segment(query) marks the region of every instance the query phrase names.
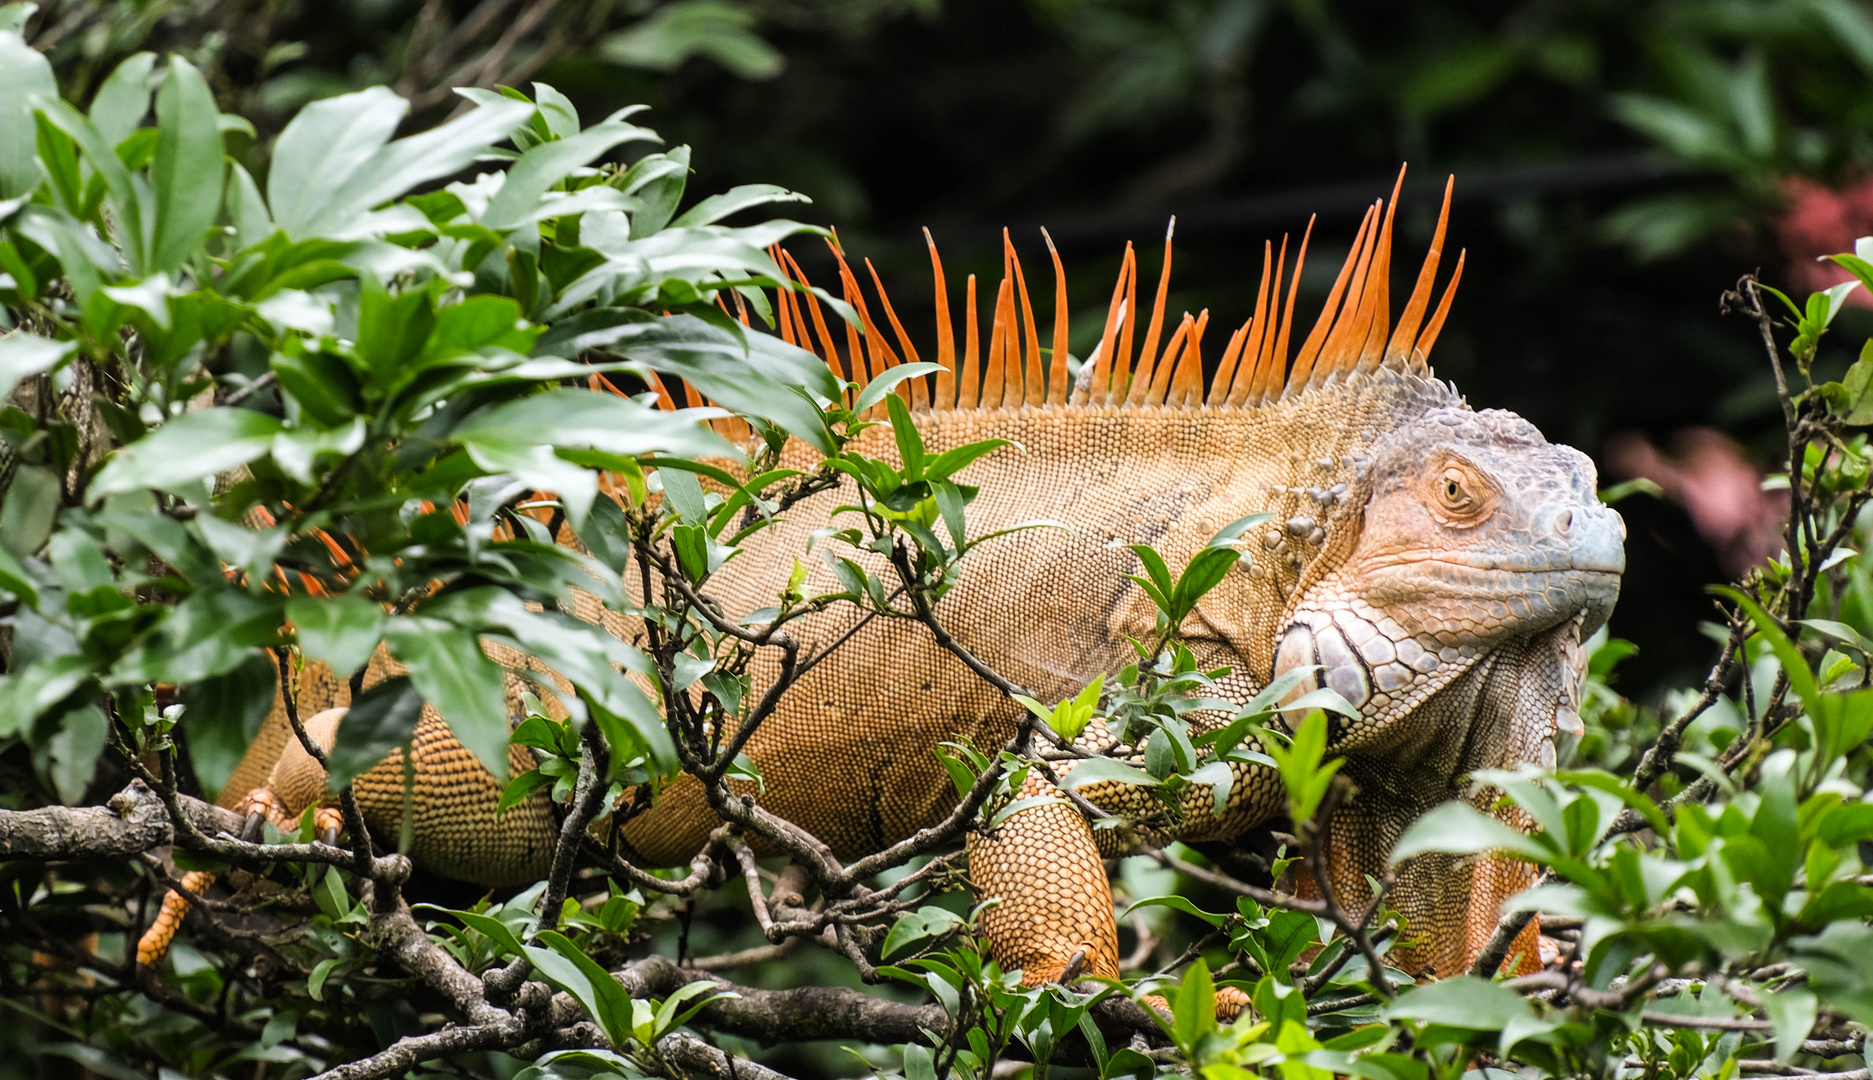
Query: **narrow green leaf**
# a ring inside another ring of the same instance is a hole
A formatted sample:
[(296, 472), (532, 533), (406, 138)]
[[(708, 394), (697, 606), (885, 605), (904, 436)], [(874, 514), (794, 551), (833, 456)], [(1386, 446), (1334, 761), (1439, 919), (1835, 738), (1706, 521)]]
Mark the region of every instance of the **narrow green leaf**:
[(411, 911), (426, 910), (439, 912), (450, 916), (494, 942), (502, 955), (518, 956), (523, 955), (523, 946), (511, 927), (497, 918), (484, 914), (425, 903), (411, 904)]
[(1061, 780), (1061, 788), (1075, 791), (1091, 785), (1108, 782), (1141, 787), (1160, 787), (1161, 782), (1143, 771), (1112, 758), (1097, 757), (1078, 762)]
[(104, 182), (110, 207), (117, 218), (117, 235), (134, 275), (141, 277), (149, 270), (148, 229), (154, 212), (148, 205), (147, 188), (141, 189), (112, 146), (92, 123), (69, 104), (45, 94), (37, 94), (30, 98), (37, 111), (74, 141)]
[(213, 224), (221, 204), (225, 170), (217, 110), (212, 93), (200, 73), (182, 57), (173, 55), (156, 103), (160, 135), (150, 176), (155, 212), (150, 268), (160, 272), (176, 271), (190, 259)]
[(726, 192), (703, 199), (671, 222), (672, 227), (696, 227), (710, 225), (741, 211), (757, 206), (781, 202), (811, 203), (811, 199), (805, 195), (770, 184), (739, 185)]

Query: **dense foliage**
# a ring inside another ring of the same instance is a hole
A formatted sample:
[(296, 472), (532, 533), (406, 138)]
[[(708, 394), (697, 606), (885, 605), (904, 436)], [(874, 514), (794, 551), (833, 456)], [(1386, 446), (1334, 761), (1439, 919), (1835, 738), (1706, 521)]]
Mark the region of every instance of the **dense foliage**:
[[(1105, 715), (1151, 747), (1142, 763), (1075, 770), (1171, 793), (1218, 780), (1281, 686), (1247, 704), (1220, 737), (1193, 739), (1183, 718), (1211, 683), (1168, 631), (1234, 560), (1241, 521), (1184, 568), (1141, 548), (1138, 584), (1166, 616), (1136, 665), (1068, 702), (1029, 702), (1035, 720), (1008, 747), (956, 747), (949, 760), (962, 806), (940, 834), (839, 866), (724, 783), (748, 768), (722, 721), (760, 718), (747, 669), (803, 611), (841, 603), (938, 628), (931, 604), (968, 568), (970, 490), (950, 478), (986, 445), (928, 456), (890, 380), (850, 396), (819, 360), (760, 330), (782, 276), (766, 249), (809, 225), (721, 223), (794, 194), (764, 185), (687, 200), (688, 149), (636, 154), (658, 140), (626, 110), (587, 127), (559, 91), (467, 91), (458, 117), (396, 140), (408, 103), (381, 87), (320, 100), (285, 122), (263, 161), (238, 152), (252, 133), (185, 58), (132, 54), (101, 77), (84, 113), (61, 97), (51, 64), (16, 33), (0, 28), (0, 377), (7, 395), (0, 557), (7, 649), (0, 713), (7, 829), (34, 808), (102, 802), (169, 821), (164, 843), (125, 848), (94, 827), (0, 868), (0, 1003), (25, 1020), (0, 1038), (108, 1075), (350, 1072), (562, 1076), (764, 1073), (722, 1055), (830, 1035), (905, 1077), (1000, 1074), (1012, 1060), (1114, 1076), (1175, 1072), (1423, 1080), (1493, 1066), (1546, 1075), (1717, 1077), (1860, 1071), (1873, 1007), (1870, 767), (1873, 569), (1863, 565), (1873, 358), (1830, 380), (1812, 375), (1820, 344), (1854, 284), (1794, 301), (1746, 278), (1727, 301), (1762, 334), (1788, 434), (1789, 552), (1721, 597), (1710, 676), (1655, 709), (1627, 702), (1607, 683), (1623, 643), (1597, 642), (1579, 744), (1559, 772), (1485, 777), (1539, 826), (1526, 837), (1455, 804), (1424, 820), (1400, 850), (1505, 851), (1545, 868), (1498, 935), (1496, 958), (1532, 910), (1560, 951), (1538, 974), (1419, 983), (1382, 965), (1397, 920), (1286, 895), (1179, 845), (1124, 861), (1117, 876), (1129, 907), (1127, 984), (1027, 989), (989, 961), (953, 872), (962, 831), (1023, 809), (1010, 796), (1027, 770), (1048, 768), (1041, 741)], [(311, 658), (352, 673), (382, 644), (410, 673), (361, 697), (329, 759), (335, 788), (410, 738), (418, 701), (435, 703), (470, 749), (505, 776), (504, 677), (484, 641), (538, 655), (578, 687), (510, 733), (541, 762), (511, 788), (563, 803), (562, 849), (573, 854), (613, 790), (688, 771), (730, 823), (690, 869), (652, 874), (616, 858), (562, 861), (533, 889), (425, 908), (394, 837), (371, 838), (347, 804), (348, 843), (250, 844), (219, 833), (192, 796), (215, 792), (273, 699), (279, 673)], [(731, 621), (699, 598), (710, 574), (768, 519), (841, 473), (865, 496), (825, 539), (844, 587)], [(180, 870), (236, 867), (273, 879), (276, 903), (215, 910), (154, 974), (135, 969), (134, 941)], [(1291, 795), (1281, 860), (1315, 858), (1324, 817), (1343, 792), (1316, 719), (1270, 750)], [(647, 614), (642, 650), (560, 611), (584, 596)], [(835, 1026), (855, 974), (894, 989), (863, 1022)], [(722, 408), (663, 411), (649, 388), (681, 379)], [(891, 423), (898, 464), (847, 449), (864, 424)], [(1241, 988), (1252, 1007), (1228, 1025), (1214, 1018), (1217, 981)], [(633, 602), (620, 574), (646, 565), (669, 585)], [(789, 437), (823, 456), (809, 472), (774, 467)], [(748, 836), (788, 849), (797, 871), (756, 865)], [(890, 556), (885, 578), (839, 556), (853, 547)], [(839, 1058), (766, 1057), (772, 1068), (837, 1069)], [(1873, 289), (1873, 250), (1836, 260)], [(822, 987), (818, 998), (772, 994), (781, 979)], [(1168, 1017), (1131, 1005), (1151, 992), (1168, 998)], [(711, 464), (742, 455), (746, 484)]]

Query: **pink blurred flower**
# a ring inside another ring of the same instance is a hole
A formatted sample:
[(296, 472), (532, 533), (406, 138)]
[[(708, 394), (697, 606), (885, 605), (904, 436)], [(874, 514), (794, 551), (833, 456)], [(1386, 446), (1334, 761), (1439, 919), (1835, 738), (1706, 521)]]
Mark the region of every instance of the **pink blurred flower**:
[(1762, 490), (1762, 473), (1734, 440), (1711, 428), (1695, 427), (1681, 430), (1672, 437), (1670, 455), (1663, 454), (1642, 436), (1631, 432), (1617, 434), (1608, 440), (1604, 457), (1609, 474), (1648, 479), (1659, 485), (1667, 498), (1682, 505), (1702, 537), (1710, 544), (1724, 570), (1735, 578), (1781, 552), (1783, 547), (1782, 528), (1787, 507), (1786, 493)]
[[(1847, 270), (1830, 261), (1817, 261), (1828, 255), (1854, 251), (1856, 239), (1873, 234), (1873, 175), (1837, 189), (1826, 187), (1803, 177), (1790, 177), (1782, 182), (1782, 191), (1787, 201), (1785, 210), (1774, 226), (1782, 253), (1789, 260), (1786, 272), (1790, 292), (1799, 300), (1807, 294), (1855, 279)], [(1851, 291), (1846, 302), (1873, 307), (1873, 300), (1863, 288)]]

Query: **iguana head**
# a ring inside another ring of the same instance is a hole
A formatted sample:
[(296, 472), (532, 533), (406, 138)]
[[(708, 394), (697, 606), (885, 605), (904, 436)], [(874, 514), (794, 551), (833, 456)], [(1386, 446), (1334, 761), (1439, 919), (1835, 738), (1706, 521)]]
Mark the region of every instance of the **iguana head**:
[(1533, 672), (1529, 664), (1579, 668), (1578, 642), (1605, 622), (1617, 597), (1624, 560), (1624, 526), (1618, 514), (1598, 501), (1593, 463), (1578, 450), (1549, 443), (1532, 425), (1511, 413), (1453, 407), (1432, 409), (1380, 438), (1359, 468), (1352, 501), (1363, 500), (1357, 533), (1341, 561), (1293, 599), (1276, 651), (1275, 675), (1310, 664), (1321, 668), (1295, 695), (1324, 683), (1359, 708), (1363, 718), (1348, 735), (1355, 740), (1374, 735), (1412, 713), (1486, 658), (1496, 658), (1475, 705), (1516, 692), (1532, 678), (1561, 690), (1546, 707), (1562, 726), (1570, 726), (1579, 670)]

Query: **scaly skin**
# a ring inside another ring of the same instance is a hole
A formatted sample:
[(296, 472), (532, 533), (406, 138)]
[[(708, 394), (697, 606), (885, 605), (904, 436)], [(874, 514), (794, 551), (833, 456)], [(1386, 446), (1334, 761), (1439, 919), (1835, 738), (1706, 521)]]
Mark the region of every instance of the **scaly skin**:
[[(1044, 700), (1057, 700), (1132, 659), (1128, 638), (1149, 637), (1155, 609), (1123, 576), (1139, 568), (1125, 544), (1150, 543), (1178, 566), (1224, 525), (1254, 511), (1276, 515), (1245, 544), (1247, 556), (1179, 628), (1205, 667), (1228, 666), (1227, 695), (1244, 701), (1282, 671), (1308, 664), (1361, 710), (1359, 721), (1335, 725), (1331, 744), (1359, 791), (1338, 809), (1327, 835), (1329, 873), (1343, 902), (1359, 902), (1403, 829), (1433, 805), (1467, 793), (1472, 771), (1553, 760), (1552, 731), (1570, 725), (1580, 677), (1579, 643), (1608, 617), (1623, 566), (1619, 517), (1597, 503), (1592, 464), (1506, 412), (1474, 413), (1422, 363), (1439, 321), (1411, 347), (1430, 281), (1427, 271), (1390, 346), (1383, 306), (1386, 233), (1369, 273), (1370, 235), (1351, 280), (1366, 296), (1354, 320), (1354, 289), (1335, 322), (1339, 291), (1284, 386), (1286, 325), (1275, 365), (1218, 385), (1204, 406), (1191, 356), (1145, 388), (1145, 367), (1109, 401), (1099, 387), (1001, 406), (941, 407), (918, 418), (930, 452), (993, 436), (1019, 443), (982, 458), (958, 478), (982, 488), (968, 513), (974, 535), (1040, 517), (1065, 521), (1074, 531), (1023, 531), (979, 548), (935, 614), (968, 650)], [(844, 645), (802, 677), (745, 748), (766, 781), (762, 805), (825, 841), (841, 859), (870, 853), (939, 821), (954, 805), (953, 789), (932, 751), (945, 740), (997, 746), (1011, 736), (1020, 710), (940, 647), (923, 627), (833, 607), (791, 627), (805, 654), (850, 634)], [(998, 959), (1036, 984), (1069, 971), (1118, 977), (1117, 935), (1100, 842), (1078, 812), (1052, 804), (1024, 811), (970, 841), (972, 879), (980, 895), (1002, 898), (983, 918)], [(419, 797), (447, 811), (418, 821), (417, 860), (454, 877), (505, 882), (544, 873), (551, 828), (542, 799), (491, 823), (496, 785), (433, 718), (416, 760)], [(1416, 940), (1392, 955), (1410, 971), (1449, 974), (1465, 966), (1495, 925), (1497, 904), (1527, 882), (1513, 864), (1424, 856), (1405, 866), (1390, 903), (1408, 916)], [(806, 541), (853, 492), (841, 488), (804, 501), (721, 569), (704, 590), (732, 616), (770, 605), (800, 557), (809, 594), (841, 589)], [(1106, 810), (1140, 816), (1160, 839), (1232, 837), (1285, 810), (1285, 796), (1271, 771), (1241, 765), (1224, 809), (1199, 804), (1170, 814), (1138, 788), (1092, 784), (1079, 792)], [(685, 863), (718, 823), (694, 778), (683, 776), (623, 831), (623, 842), (646, 863)], [(401, 808), (401, 761), (388, 760), (356, 784), (371, 828), (394, 836)], [(283, 739), (265, 733), (229, 790), (269, 774)], [(300, 688), (302, 713), (345, 703), (343, 685), (318, 676)], [(882, 426), (860, 436), (857, 452), (892, 460), (892, 435)], [(754, 668), (755, 693), (777, 675), (771, 659)], [(783, 464), (812, 466), (811, 451), (794, 446)], [(1108, 751), (1095, 724), (1081, 744)], [(609, 617), (614, 632), (633, 635), (630, 622)]]

